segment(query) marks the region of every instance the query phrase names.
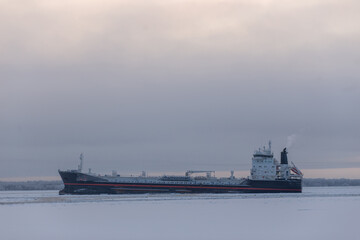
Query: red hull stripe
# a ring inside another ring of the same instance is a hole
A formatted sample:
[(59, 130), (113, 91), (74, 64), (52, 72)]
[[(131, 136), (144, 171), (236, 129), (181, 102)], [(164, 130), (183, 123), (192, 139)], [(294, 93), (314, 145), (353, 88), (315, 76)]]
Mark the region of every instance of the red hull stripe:
[(167, 185), (144, 185), (138, 184), (140, 185), (128, 184), (110, 184), (90, 183), (65, 183), (65, 185), (70, 185), (91, 186), (103, 186), (124, 187), (148, 187), (169, 188), (186, 188), (207, 189), (219, 189), (240, 190), (268, 190), (275, 191), (279, 190), (286, 191), (301, 191), (301, 189), (292, 189), (272, 188), (264, 188), (244, 187), (225, 187), (199, 186), (187, 186), (183, 185), (179, 186)]

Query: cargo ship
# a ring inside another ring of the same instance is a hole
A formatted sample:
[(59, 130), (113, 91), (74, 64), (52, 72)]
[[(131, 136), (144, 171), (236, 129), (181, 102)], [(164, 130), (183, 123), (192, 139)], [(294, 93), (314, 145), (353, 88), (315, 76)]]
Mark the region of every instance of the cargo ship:
[(165, 175), (161, 176), (147, 176), (146, 172), (142, 172), (139, 176), (126, 176), (118, 175), (116, 171), (112, 171), (111, 175), (103, 175), (92, 173), (90, 168), (88, 173), (82, 172), (83, 162), (83, 154), (80, 155), (80, 163), (77, 170), (58, 171), (64, 183), (64, 188), (59, 193), (60, 195), (65, 194), (129, 194), (152, 193), (298, 193), (302, 192), (302, 181), (303, 173), (292, 163), (288, 162), (287, 152), (286, 148), (281, 152), (280, 163), (274, 156), (271, 150), (271, 141), (267, 147), (260, 148), (254, 152), (252, 159), (252, 166), (249, 177), (245, 178), (236, 178), (232, 170), (229, 177), (219, 178), (215, 177), (215, 171), (195, 170), (189, 170), (182, 176)]

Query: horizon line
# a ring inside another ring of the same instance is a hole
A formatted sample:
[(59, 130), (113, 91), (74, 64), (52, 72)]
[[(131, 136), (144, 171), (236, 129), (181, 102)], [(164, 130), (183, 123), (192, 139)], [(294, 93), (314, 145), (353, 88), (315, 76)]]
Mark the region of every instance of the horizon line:
[[(360, 179), (360, 168), (328, 168), (324, 169), (301, 169), (304, 174), (304, 178), (316, 178), (335, 179), (339, 179), (343, 178), (348, 179)], [(24, 177), (0, 177), (0, 182), (13, 182), (34, 181), (61, 181), (60, 176), (26, 176)], [(184, 174), (184, 172), (166, 172), (163, 171), (159, 172), (148, 172), (149, 176), (159, 176), (167, 174), (171, 174), (175, 175)], [(245, 177), (245, 178), (249, 176), (250, 170), (246, 171), (235, 171), (235, 176), (238, 177)], [(226, 177), (230, 176), (230, 171), (216, 171), (216, 177)]]

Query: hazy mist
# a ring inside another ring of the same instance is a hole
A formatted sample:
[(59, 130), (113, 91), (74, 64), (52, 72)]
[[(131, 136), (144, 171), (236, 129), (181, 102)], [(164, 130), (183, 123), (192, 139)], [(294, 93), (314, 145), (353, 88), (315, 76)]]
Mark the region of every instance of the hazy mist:
[(120, 172), (159, 171), (183, 171), (188, 169), (249, 170), (252, 151), (272, 140), (274, 153), (277, 157), (284, 146), (289, 146), (289, 158), (303, 169), (346, 168), (360, 167), (360, 3), (356, 1), (234, 1), (78, 1), (0, 1), (0, 178), (27, 176), (55, 176), (57, 169), (76, 168), (80, 152), (85, 152), (85, 167), (100, 172), (116, 169)]

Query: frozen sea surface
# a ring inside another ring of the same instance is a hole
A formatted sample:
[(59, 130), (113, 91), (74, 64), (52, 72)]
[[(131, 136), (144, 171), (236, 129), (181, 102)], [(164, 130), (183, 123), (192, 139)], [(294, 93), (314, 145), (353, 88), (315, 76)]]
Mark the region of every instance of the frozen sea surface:
[(89, 240), (96, 239), (106, 240), (111, 239), (287, 239), (291, 240), (328, 239), (358, 239), (358, 231), (360, 211), (360, 187), (314, 187), (304, 189), (303, 193), (281, 194), (161, 194), (131, 195), (59, 196), (57, 191), (24, 191), (0, 192), (0, 239), (8, 240), (15, 239), (34, 239), (38, 240), (47, 239), (85, 239)]

